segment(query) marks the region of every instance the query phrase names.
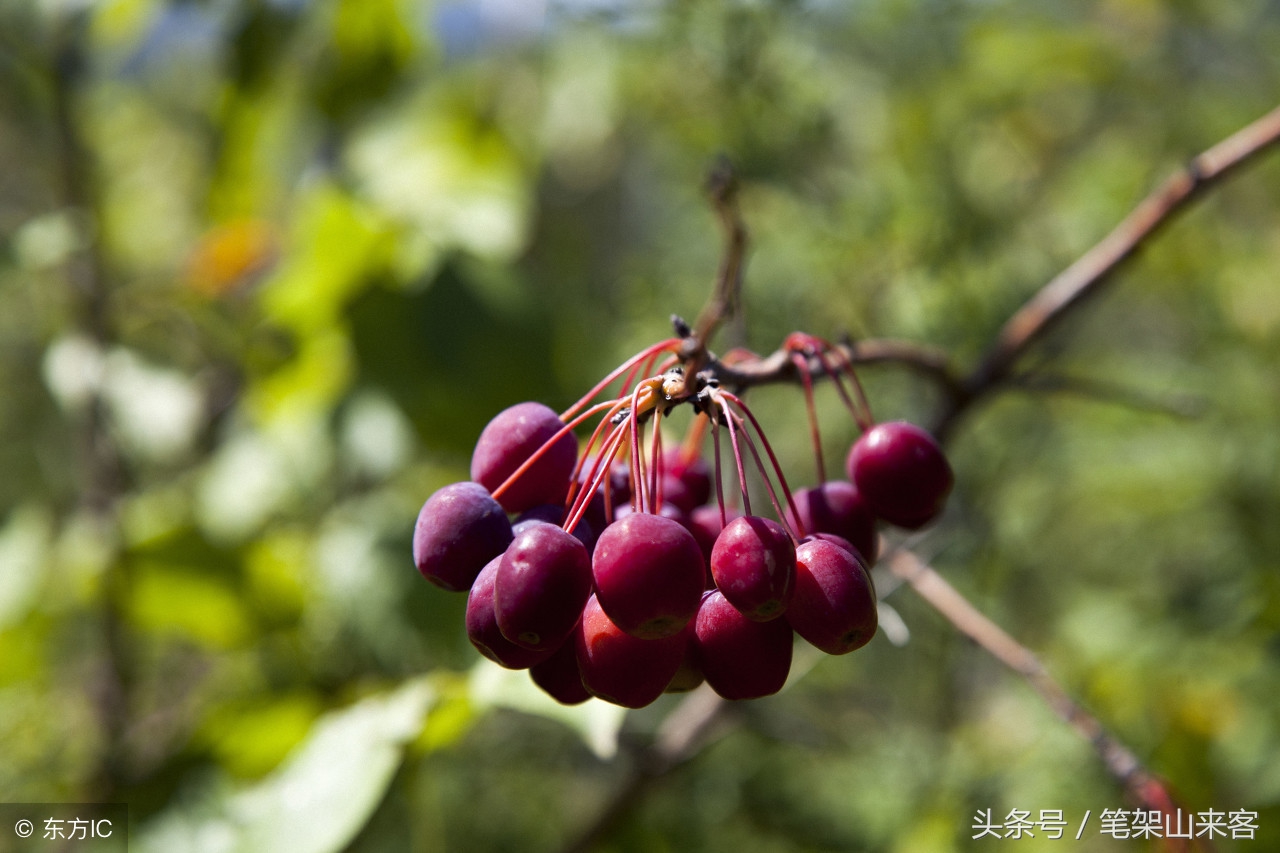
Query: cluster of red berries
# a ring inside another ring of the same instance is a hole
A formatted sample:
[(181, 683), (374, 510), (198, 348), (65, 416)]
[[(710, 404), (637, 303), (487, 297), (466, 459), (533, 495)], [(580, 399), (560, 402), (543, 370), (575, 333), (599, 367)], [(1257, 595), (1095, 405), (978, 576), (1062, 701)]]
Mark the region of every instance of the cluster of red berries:
[[(789, 674), (795, 634), (828, 654), (845, 654), (866, 644), (877, 630), (876, 598), (869, 571), (877, 551), (877, 519), (914, 529), (936, 517), (952, 485), (952, 470), (929, 433), (904, 421), (870, 425), (852, 448), (845, 463), (849, 478), (791, 492), (774, 464), (779, 490), (772, 489), (756, 440), (774, 457), (765, 437), (739, 398), (720, 390), (713, 376), (688, 384), (677, 366), (632, 386), (635, 372), (679, 341), (662, 343), (631, 360), (564, 416), (537, 402), (521, 403), (498, 414), (483, 431), (472, 454), (471, 481), (447, 485), (428, 498), (418, 517), (413, 542), (415, 564), (427, 579), (448, 590), (467, 590), (466, 627), (470, 640), (483, 655), (509, 669), (528, 669), (536, 684), (561, 703), (576, 704), (594, 696), (626, 707), (641, 708), (665, 693), (689, 690), (703, 682), (727, 699), (755, 698), (778, 692)], [(699, 454), (703, 430), (729, 427), (744, 508), (726, 506), (721, 485), (718, 431), (714, 467)], [(663, 452), (657, 420), (681, 401), (695, 404), (698, 429), (678, 452)], [(740, 447), (748, 449), (763, 473), (778, 520), (751, 514)], [(622, 396), (572, 415), (629, 366)], [(581, 456), (574, 428), (597, 413), (604, 415)], [(653, 446), (643, 453), (643, 425), (653, 419)]]

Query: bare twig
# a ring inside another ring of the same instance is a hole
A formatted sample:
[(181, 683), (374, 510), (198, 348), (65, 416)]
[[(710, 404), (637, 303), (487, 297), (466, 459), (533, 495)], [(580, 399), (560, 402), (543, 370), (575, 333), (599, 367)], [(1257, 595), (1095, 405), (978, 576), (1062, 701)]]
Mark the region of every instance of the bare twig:
[(706, 349), (720, 325), (728, 318), (733, 317), (742, 322), (740, 298), (747, 241), (747, 230), (741, 218), (737, 203), (738, 181), (731, 162), (722, 156), (717, 162), (707, 179), (707, 191), (724, 233), (724, 247), (713, 293), (694, 325), (694, 334), (688, 338), (682, 356), (693, 373), (700, 368), (707, 353)]
[(1108, 772), (1134, 801), (1145, 809), (1171, 813), (1177, 806), (1165, 783), (1147, 769), (1133, 751), (1105, 728), (1099, 720), (1073, 699), (1053, 678), (1034, 654), (981, 612), (940, 575), (909, 549), (897, 548), (884, 555), (884, 562), (895, 577), (909, 584), (917, 594), (942, 615), (959, 631), (1028, 682), (1059, 717), (1079, 733), (1094, 749)]
[(1040, 289), (1006, 321), (982, 360), (964, 381), (963, 393), (944, 409), (932, 430), (941, 438), (977, 399), (987, 394), (1009, 376), (1016, 361), (1064, 317), (1110, 279), (1113, 273), (1199, 196), (1280, 141), (1280, 106), (1197, 156), (1148, 195), (1108, 235)]
[(664, 719), (651, 744), (636, 754), (634, 768), (622, 785), (610, 796), (606, 804), (581, 834), (564, 849), (564, 853), (585, 853), (606, 836), (634, 805), (646, 789), (673, 769), (694, 756), (714, 737), (717, 724), (723, 721), (730, 704), (719, 697), (705, 684), (684, 698)]

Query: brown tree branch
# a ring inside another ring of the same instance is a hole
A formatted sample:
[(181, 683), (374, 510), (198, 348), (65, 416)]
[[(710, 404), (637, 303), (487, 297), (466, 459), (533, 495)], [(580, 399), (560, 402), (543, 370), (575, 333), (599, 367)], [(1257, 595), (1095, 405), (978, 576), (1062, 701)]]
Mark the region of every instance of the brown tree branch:
[(1165, 783), (1147, 769), (1133, 751), (1105, 728), (1099, 720), (1069, 695), (1047, 671), (1037, 656), (982, 613), (957, 590), (910, 549), (898, 548), (885, 553), (883, 560), (893, 575), (909, 584), (920, 597), (943, 616), (959, 631), (1030, 684), (1059, 718), (1068, 724), (1093, 747), (1107, 771), (1122, 787), (1132, 800), (1146, 810), (1154, 810), (1171, 815), (1178, 806)]
[(684, 698), (664, 719), (652, 742), (634, 756), (634, 767), (624, 782), (612, 794), (603, 808), (572, 842), (563, 849), (563, 853), (587, 853), (620, 822), (649, 787), (675, 768), (696, 755), (713, 737), (717, 724), (723, 722), (730, 705), (704, 684)]
[(707, 355), (707, 347), (721, 324), (731, 316), (742, 323), (741, 303), (740, 299), (747, 242), (747, 231), (737, 204), (738, 183), (736, 174), (730, 161), (722, 157), (717, 162), (707, 178), (706, 185), (709, 198), (718, 217), (724, 236), (724, 246), (712, 296), (702, 310), (681, 354), (691, 374), (700, 369)]
[(1100, 289), (1119, 268), (1197, 198), (1280, 141), (1280, 106), (1198, 155), (1144, 198), (1108, 235), (1041, 288), (1005, 322), (981, 362), (964, 380), (962, 392), (942, 413), (933, 430), (940, 438), (952, 428), (956, 420), (975, 402), (1005, 380), (1020, 357), (1077, 306)]

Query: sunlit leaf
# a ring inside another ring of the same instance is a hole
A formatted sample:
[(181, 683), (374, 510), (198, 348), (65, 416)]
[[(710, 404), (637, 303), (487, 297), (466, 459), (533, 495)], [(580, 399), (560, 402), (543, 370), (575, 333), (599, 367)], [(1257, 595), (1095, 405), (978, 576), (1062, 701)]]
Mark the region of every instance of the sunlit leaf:
[(389, 693), (378, 695), (318, 719), (305, 739), (277, 770), (257, 784), (240, 791), (217, 796), (214, 802), (197, 803), (162, 814), (141, 829), (136, 844), (143, 853), (180, 850), (196, 853), (250, 853), (254, 851), (287, 850), (293, 853), (332, 853), (343, 849), (376, 808), (402, 759), (404, 745), (421, 731), (435, 693), (425, 680), (415, 680)]

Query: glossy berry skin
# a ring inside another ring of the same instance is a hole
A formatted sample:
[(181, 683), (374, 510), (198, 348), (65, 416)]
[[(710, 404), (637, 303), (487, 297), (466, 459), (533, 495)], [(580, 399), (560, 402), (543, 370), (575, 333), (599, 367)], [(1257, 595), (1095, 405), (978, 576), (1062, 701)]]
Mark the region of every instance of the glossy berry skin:
[(730, 700), (751, 699), (771, 695), (782, 688), (790, 671), (793, 646), (793, 630), (786, 620), (780, 619), (769, 622), (759, 622), (748, 619), (731, 604), (718, 589), (706, 593), (695, 619), (695, 657), (706, 681), (718, 695)]
[(794, 544), (785, 528), (772, 520), (754, 516), (744, 516), (729, 523), (718, 536), (712, 551), (710, 567), (715, 583), (726, 599), (748, 619), (761, 622), (777, 619), (784, 613), (794, 593), (796, 557)]
[(494, 587), (498, 568), (502, 558), (499, 556), (490, 561), (476, 578), (469, 591), (465, 619), (467, 634), (472, 643), (486, 658), (508, 669), (527, 669), (551, 656), (551, 650), (534, 651), (520, 647), (503, 636), (498, 625), (494, 610)]
[(583, 686), (594, 696), (624, 707), (639, 708), (651, 703), (664, 693), (681, 667), (692, 632), (687, 627), (674, 635), (656, 639), (641, 639), (623, 631), (608, 617), (594, 594), (583, 609), (582, 617), (574, 636), (577, 660)]
[(876, 528), (876, 515), (853, 483), (846, 481), (829, 481), (819, 486), (798, 490), (792, 494), (799, 518), (788, 510), (788, 518), (808, 535), (819, 533), (834, 534), (850, 542), (869, 565), (874, 564), (878, 550), (878, 536)]
[(569, 705), (581, 704), (592, 697), (583, 685), (578, 666), (575, 643), (572, 634), (569, 639), (544, 660), (530, 667), (530, 677), (536, 685), (560, 704)]
[(705, 580), (702, 554), (692, 534), (678, 522), (662, 516), (644, 513), (632, 513), (608, 526), (598, 538), (592, 560), (596, 593), (601, 607), (621, 630), (641, 639), (657, 639), (678, 634), (697, 611)]
[(552, 524), (534, 523), (515, 537), (503, 555), (496, 574), (494, 596), (495, 615), (502, 634), (516, 645), (533, 650), (555, 649), (569, 636), (591, 591), (592, 582), (590, 560), (585, 547), (577, 538)]
[[(512, 524), (513, 537), (534, 524), (551, 524), (555, 526), (562, 526), (561, 521), (565, 511), (560, 505), (543, 504), (534, 507), (521, 513)], [(571, 533), (582, 542), (589, 552), (594, 548), (596, 536), (594, 526), (586, 517), (580, 520)]]
[(415, 564), (426, 579), (447, 590), (459, 591), (468, 589), (481, 570), (491, 559), (502, 554), (512, 540), (511, 526), (504, 511), (483, 486), (473, 482), (462, 482), (448, 485), (435, 492), (423, 505), (416, 521), (412, 547)]
[[(493, 418), (481, 433), (474, 450), (471, 463), (471, 478), (491, 491), (497, 490), (515, 471), (558, 433), (564, 426), (555, 412), (539, 402), (524, 402), (506, 409)], [(535, 463), (496, 498), (507, 512), (518, 513), (540, 504), (562, 504), (567, 494), (569, 482), (577, 459), (577, 441), (571, 433), (565, 433), (551, 445)]]
[(874, 636), (878, 626), (875, 592), (869, 574), (852, 553), (829, 541), (815, 539), (802, 542), (797, 548), (796, 591), (785, 617), (797, 634), (820, 650), (833, 655), (845, 654), (863, 646)]
[[(688, 527), (698, 543), (707, 566), (707, 588), (714, 588), (715, 583), (710, 571), (711, 555), (716, 541), (724, 527), (719, 506), (714, 504), (698, 507), (690, 514)], [(727, 506), (724, 517), (727, 523), (742, 516), (742, 511)]]
[(953, 472), (941, 448), (930, 433), (917, 425), (902, 421), (880, 423), (864, 433), (852, 447), (846, 461), (847, 473), (875, 514), (889, 523), (908, 529), (916, 529), (929, 523), (941, 513), (954, 482)]

